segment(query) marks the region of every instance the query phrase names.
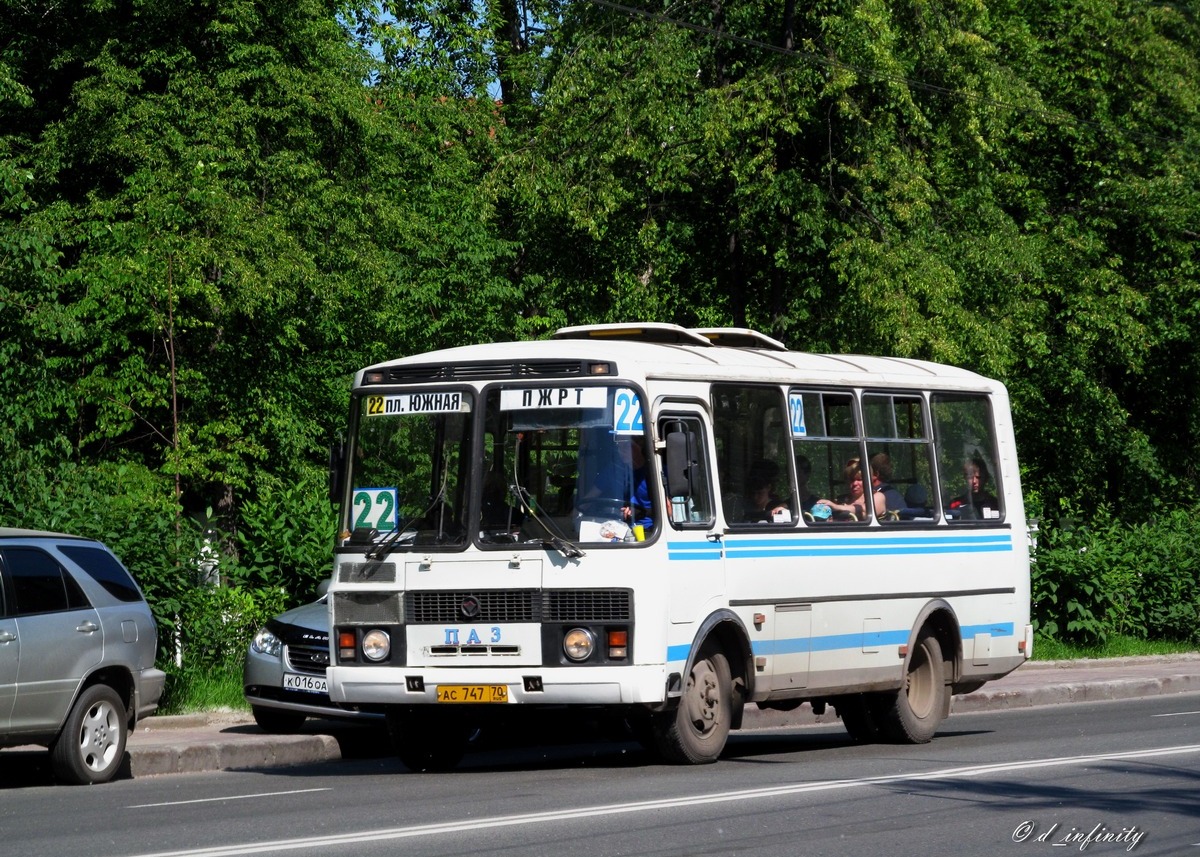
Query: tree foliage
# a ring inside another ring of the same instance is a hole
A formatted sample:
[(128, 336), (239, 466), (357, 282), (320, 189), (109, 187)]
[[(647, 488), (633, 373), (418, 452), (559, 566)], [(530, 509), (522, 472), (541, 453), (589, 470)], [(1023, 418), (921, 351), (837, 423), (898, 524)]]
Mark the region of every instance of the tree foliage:
[[(213, 509), (232, 549), (256, 569), (310, 561), (252, 542), (272, 499), (318, 483), (326, 445), (342, 428), (350, 373), (376, 360), (462, 342), (541, 335), (559, 325), (628, 319), (756, 327), (801, 349), (892, 354), (951, 362), (1006, 381), (1013, 395), (1027, 487), (1050, 508), (1111, 509), (1133, 522), (1197, 501), (1195, 450), (1200, 440), (1200, 279), (1200, 25), (1189, 6), (1130, 0), (1051, 0), (1042, 4), (855, 0), (635, 3), (600, 1), (83, 0), (71, 9), (43, 0), (0, 0), (0, 434), (4, 522), (38, 527), (55, 518), (70, 483), (119, 496), (124, 472), (148, 517), (170, 516), (182, 569), (195, 534), (187, 522)], [(314, 532), (323, 532), (320, 509), (304, 507)], [(296, 574), (297, 598), (309, 590), (309, 571)]]

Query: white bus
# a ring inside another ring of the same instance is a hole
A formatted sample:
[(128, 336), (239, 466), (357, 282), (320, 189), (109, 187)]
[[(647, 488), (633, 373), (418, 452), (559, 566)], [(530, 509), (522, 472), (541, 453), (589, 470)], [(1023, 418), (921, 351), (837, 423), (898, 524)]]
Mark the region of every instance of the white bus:
[(748, 707), (792, 709), (806, 702), (818, 713), (831, 704), (855, 740), (926, 743), (948, 713), (951, 693), (970, 691), (1015, 669), (1031, 655), (1029, 554), (1009, 403), (1004, 385), (961, 369), (908, 359), (799, 353), (756, 331), (647, 323), (564, 328), (546, 341), (470, 345), (381, 363), (356, 373), (347, 445), (334, 459), (333, 488), (342, 508), (329, 601), (331, 632), (330, 696), (340, 704), (384, 709), (402, 762), (416, 771), (456, 766), (474, 731), (546, 711), (563, 718), (620, 715), (638, 739), (669, 761), (714, 762)]

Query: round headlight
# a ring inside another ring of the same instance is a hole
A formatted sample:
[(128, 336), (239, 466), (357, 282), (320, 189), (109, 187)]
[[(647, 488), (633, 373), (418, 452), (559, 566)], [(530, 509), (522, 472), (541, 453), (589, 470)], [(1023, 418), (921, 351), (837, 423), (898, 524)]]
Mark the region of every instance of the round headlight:
[(374, 629), (366, 633), (362, 639), (362, 651), (365, 658), (371, 661), (381, 661), (387, 658), (390, 652), (390, 638), (386, 631)]
[(251, 649), (257, 653), (277, 657), (281, 654), (282, 642), (276, 635), (265, 627), (262, 627), (254, 637), (251, 643)]
[(564, 652), (568, 658), (574, 661), (584, 661), (590, 657), (595, 647), (595, 640), (592, 632), (584, 628), (576, 628), (567, 632), (564, 638), (563, 646)]

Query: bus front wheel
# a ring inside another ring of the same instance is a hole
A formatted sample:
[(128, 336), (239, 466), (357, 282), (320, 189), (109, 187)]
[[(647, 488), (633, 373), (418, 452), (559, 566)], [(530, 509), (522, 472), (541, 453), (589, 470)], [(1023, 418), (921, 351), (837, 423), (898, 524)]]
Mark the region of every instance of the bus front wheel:
[(453, 770), (459, 764), (466, 752), (471, 734), (470, 726), (464, 719), (450, 714), (419, 709), (389, 711), (386, 719), (394, 749), (401, 762), (413, 772), (441, 772)]
[(714, 763), (723, 751), (733, 720), (733, 691), (730, 667), (725, 654), (707, 646), (697, 656), (688, 675), (680, 702), (675, 710), (654, 715), (653, 727), (655, 743), (659, 754), (667, 761), (690, 764)]

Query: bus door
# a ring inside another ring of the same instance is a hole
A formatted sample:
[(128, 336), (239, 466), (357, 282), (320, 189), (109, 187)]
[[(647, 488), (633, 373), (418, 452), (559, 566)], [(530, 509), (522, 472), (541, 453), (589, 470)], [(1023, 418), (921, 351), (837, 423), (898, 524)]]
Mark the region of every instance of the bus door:
[(666, 543), (669, 574), (669, 614), (671, 623), (682, 624), (700, 621), (711, 602), (725, 593), (725, 574), (723, 548), (716, 522), (707, 418), (702, 407), (687, 403), (665, 402), (659, 412), (657, 437), (663, 443), (663, 475), (667, 505), (667, 523), (662, 536)]

